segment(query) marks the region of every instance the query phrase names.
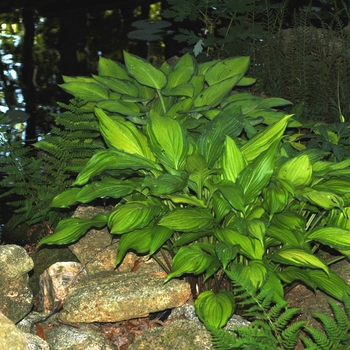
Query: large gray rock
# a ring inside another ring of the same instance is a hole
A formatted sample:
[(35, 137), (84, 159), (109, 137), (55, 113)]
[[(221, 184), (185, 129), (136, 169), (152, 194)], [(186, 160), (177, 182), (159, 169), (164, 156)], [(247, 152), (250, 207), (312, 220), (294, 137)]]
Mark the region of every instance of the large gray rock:
[(202, 324), (196, 321), (182, 319), (184, 320), (176, 320), (166, 327), (156, 327), (148, 330), (136, 338), (135, 342), (129, 346), (128, 350), (187, 350), (192, 349), (197, 350), (209, 350), (214, 348), (211, 342), (211, 338), (210, 334)]
[(13, 322), (7, 318), (4, 314), (0, 312), (0, 349), (23, 350), (27, 350), (27, 344), (24, 336), (20, 330), (16, 328)]
[(102, 335), (93, 330), (86, 327), (77, 328), (66, 326), (61, 326), (59, 327), (55, 327), (51, 329), (46, 332), (46, 337), (47, 341), (50, 345), (51, 350), (111, 350), (116, 349), (109, 345), (107, 339)]
[(2, 245), (0, 248), (0, 311), (12, 321), (16, 323), (31, 311), (33, 304), (33, 295), (28, 285), (29, 283), (29, 278), (27, 272), (33, 269), (34, 263), (27, 253), (22, 247), (15, 245)]
[(178, 280), (172, 280), (164, 284), (165, 273), (146, 274), (140, 273), (120, 273), (113, 271), (92, 276), (81, 281), (75, 285), (70, 289), (64, 304), (64, 308), (60, 315), (61, 321), (70, 323), (91, 322), (114, 322), (147, 316), (148, 314), (180, 306), (188, 300), (191, 294), (190, 285), (184, 281)]

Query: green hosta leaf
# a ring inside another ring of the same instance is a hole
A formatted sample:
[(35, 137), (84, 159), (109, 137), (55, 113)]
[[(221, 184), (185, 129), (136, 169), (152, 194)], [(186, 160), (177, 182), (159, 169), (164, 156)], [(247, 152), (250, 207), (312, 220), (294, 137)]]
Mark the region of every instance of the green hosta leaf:
[(244, 77), (243, 77), (237, 82), (236, 86), (249, 86), (255, 84), (255, 83), (257, 80), (256, 78)]
[(183, 276), (181, 275), (186, 274), (199, 274), (204, 272), (210, 264), (212, 259), (208, 254), (199, 249), (189, 247), (181, 247), (174, 257), (172, 265), (172, 272), (166, 277), (165, 282), (166, 282), (175, 277)]
[(227, 321), (231, 318), (235, 309), (235, 303), (234, 298), (232, 292), (224, 290), (220, 290), (218, 294), (216, 294), (212, 291), (205, 291), (200, 294), (195, 302), (195, 307), (196, 313), (202, 322), (208, 323), (216, 328), (220, 328), (226, 325)]
[(153, 225), (141, 229), (137, 229), (133, 231), (126, 234), (122, 235), (118, 243), (118, 250), (117, 254), (116, 265), (118, 265), (123, 259), (127, 251), (132, 249), (141, 254), (148, 253), (150, 249), (152, 242), (152, 235)]
[(151, 146), (154, 152), (165, 165), (177, 170), (184, 170), (186, 159), (190, 151), (190, 145), (187, 139), (187, 132), (178, 121), (168, 117), (162, 117), (154, 113), (150, 115), (147, 126), (147, 131), (150, 137)]
[(55, 244), (60, 245), (72, 243), (78, 240), (82, 236), (90, 229), (94, 227), (101, 228), (105, 226), (107, 222), (107, 217), (102, 214), (97, 214), (94, 218), (90, 219), (70, 218), (64, 219), (59, 222), (53, 234), (45, 237), (40, 241), (38, 246), (45, 244), (51, 245)]
[(197, 150), (194, 153), (188, 156), (186, 164), (186, 170), (189, 174), (189, 180), (194, 184), (190, 184), (191, 188), (197, 193), (201, 193), (203, 188), (204, 184), (212, 174), (216, 174), (217, 170), (209, 169), (208, 163), (206, 161), (203, 156), (199, 154)]
[(51, 207), (62, 208), (67, 208), (77, 203), (77, 194), (80, 192), (81, 188), (71, 188), (61, 193), (53, 198), (51, 205)]
[(293, 115), (286, 115), (280, 120), (259, 133), (243, 145), (241, 149), (243, 154), (247, 161), (251, 161), (267, 149), (270, 148), (273, 143), (282, 138), (284, 132), (286, 127), (287, 127), (288, 121)]
[(139, 91), (137, 85), (130, 81), (104, 76), (103, 77), (99, 76), (93, 75), (93, 77), (96, 81), (117, 93), (124, 95), (135, 96), (133, 97), (138, 97)]
[(228, 78), (234, 77), (236, 80), (235, 84), (243, 77), (247, 70), (249, 66), (250, 59), (247, 55), (246, 57), (237, 57), (223, 60), (217, 62), (208, 69), (205, 73), (205, 78), (209, 85), (217, 84)]
[(233, 208), (242, 212), (245, 212), (244, 203), (244, 194), (243, 190), (241, 186), (232, 182), (228, 180), (222, 180), (218, 185), (218, 189), (224, 197), (230, 204)]
[(197, 96), (203, 91), (204, 87), (205, 79), (203, 75), (196, 75), (194, 76), (193, 76), (189, 83), (194, 87), (194, 95), (192, 96)]
[(251, 260), (250, 262), (241, 269), (241, 274), (249, 279), (254, 287), (257, 289), (260, 288), (265, 281), (267, 275), (267, 271), (266, 267), (262, 261), (260, 260)]
[(231, 228), (227, 227), (220, 229), (214, 229), (214, 233), (217, 238), (222, 242), (227, 244), (238, 245), (240, 246), (240, 253), (251, 259), (262, 260), (264, 253), (264, 247), (259, 240), (240, 234), (239, 232)]
[(87, 101), (97, 101), (106, 100), (109, 98), (108, 89), (104, 86), (100, 84), (96, 83), (74, 82), (71, 82), (58, 85), (65, 91), (73, 96), (81, 98)]
[(172, 247), (179, 247), (184, 246), (197, 240), (202, 237), (204, 237), (210, 235), (210, 232), (204, 232), (200, 231), (200, 232), (191, 233), (187, 233), (180, 236), (175, 242)]
[(134, 55), (128, 53), (124, 50), (124, 59), (128, 73), (136, 79), (139, 83), (159, 90), (163, 88), (167, 84), (167, 79), (164, 73), (160, 70), (151, 65), (148, 61)]
[(314, 268), (322, 269), (324, 271), (328, 274), (329, 272), (327, 265), (322, 262), (319, 258), (312, 254), (308, 253), (302, 249), (290, 248), (286, 248), (278, 251), (273, 254), (268, 255), (272, 260), (288, 265), (300, 266)]
[(221, 164), (223, 171), (223, 178), (231, 181), (236, 182), (237, 177), (240, 172), (247, 166), (247, 162), (243, 155), (241, 151), (237, 146), (234, 140), (230, 137), (226, 136), (224, 147), (224, 151), (221, 160)]
[(210, 86), (197, 96), (194, 101), (194, 107), (198, 107), (209, 106), (213, 108), (219, 105), (227, 94), (232, 90), (237, 81), (237, 77), (232, 77)]
[(284, 291), (283, 286), (281, 282), (281, 280), (273, 271), (269, 270), (268, 269), (267, 278), (263, 286), (262, 285), (262, 290), (266, 290), (273, 289), (274, 291), (273, 301), (277, 303), (285, 301), (284, 296)]
[(267, 236), (272, 237), (276, 239), (280, 242), (284, 244), (288, 244), (291, 246), (297, 247), (302, 245), (303, 244), (303, 240), (304, 238), (302, 234), (296, 230), (293, 230), (286, 227), (279, 227), (275, 225), (271, 224), (268, 228), (267, 232)]
[(309, 189), (303, 189), (302, 193), (298, 193), (298, 196), (303, 198), (309, 201), (314, 204), (319, 206), (327, 210), (335, 208), (341, 208), (344, 206), (344, 202), (342, 198), (339, 196), (331, 192), (321, 191), (317, 191), (307, 188)]
[(176, 119), (176, 117), (180, 116), (182, 111), (183, 112), (186, 111), (190, 109), (192, 105), (192, 100), (191, 98), (187, 98), (177, 102), (167, 111), (166, 116), (172, 118), (172, 119)]
[(76, 180), (72, 185), (81, 185), (85, 184), (92, 178), (96, 175), (102, 174), (104, 171), (113, 170), (125, 170), (129, 169), (136, 170), (140, 169), (147, 170), (156, 169), (161, 170), (160, 166), (152, 161), (140, 156), (133, 154), (129, 154), (119, 150), (111, 149), (96, 152), (88, 162), (83, 169), (79, 174)]
[(282, 98), (272, 97), (274, 98), (268, 98), (264, 99), (259, 103), (258, 108), (261, 109), (267, 109), (273, 107), (277, 107), (290, 105), (294, 104), (292, 102)]
[(165, 195), (164, 198), (170, 199), (173, 203), (180, 204), (186, 204), (192, 206), (203, 208), (206, 208), (206, 206), (203, 200), (199, 199), (196, 197), (192, 195), (184, 194), (172, 194), (168, 195)]
[(98, 70), (99, 76), (105, 76), (126, 80), (132, 80), (132, 79), (128, 74), (126, 70), (124, 65), (120, 63), (107, 58), (101, 57), (100, 55), (98, 65)]
[(114, 112), (122, 115), (139, 117), (140, 116), (144, 115), (145, 114), (140, 112), (140, 108), (136, 103), (121, 101), (123, 100), (114, 100), (110, 99), (108, 100), (99, 102), (96, 106), (101, 109), (103, 109), (109, 112)]
[(289, 195), (288, 191), (284, 188), (265, 188), (262, 190), (263, 198), (263, 206), (269, 214), (270, 219), (272, 218), (274, 214), (283, 211), (286, 207), (288, 203)]
[(190, 84), (182, 84), (184, 85), (179, 85), (175, 87), (170, 90), (162, 90), (162, 95), (165, 96), (176, 96), (176, 97), (180, 96), (184, 96), (192, 98), (194, 94), (194, 87)]
[(184, 172), (180, 175), (163, 174), (158, 177), (159, 178), (145, 177), (142, 187), (149, 188), (150, 192), (156, 194), (160, 195), (165, 194), (170, 194), (175, 192), (180, 191), (186, 186), (188, 177), (187, 173)]
[(340, 228), (336, 227), (331, 227), (317, 227), (309, 231), (306, 236), (306, 242), (311, 241), (316, 241), (329, 246), (332, 248), (339, 249), (350, 250), (350, 230)]
[(321, 183), (314, 186), (313, 185), (313, 189), (321, 191), (329, 191), (339, 195), (348, 194), (350, 193), (349, 179), (342, 179), (334, 178), (327, 180), (326, 180)]
[(205, 275), (203, 281), (205, 282), (216, 273), (221, 269), (222, 265), (220, 261), (216, 258), (213, 256), (212, 255), (212, 259), (210, 264), (207, 269), (206, 268)]
[(299, 187), (304, 187), (310, 184), (312, 180), (312, 166), (309, 158), (306, 154), (302, 154), (289, 160), (280, 167), (277, 174), (278, 179), (286, 180), (294, 186), (294, 188)]
[(118, 205), (115, 210), (110, 213), (108, 219), (108, 224), (111, 233), (116, 234), (122, 234), (147, 226), (151, 220), (153, 220), (155, 216), (159, 214), (161, 208), (157, 205), (150, 203), (146, 201), (131, 201), (124, 204)]
[(223, 266), (224, 269), (226, 269), (228, 264), (233, 260), (235, 259), (240, 249), (240, 245), (233, 245), (218, 241), (215, 246), (215, 251), (218, 258), (221, 262)]
[(239, 109), (234, 112), (222, 112), (211, 121), (207, 123), (202, 133), (197, 142), (199, 151), (203, 156), (207, 162), (211, 168), (221, 155), (224, 147), (225, 140), (227, 135), (233, 138), (238, 136), (241, 132), (243, 128), (243, 117)]
[(229, 203), (220, 192), (216, 191), (212, 194), (212, 206), (216, 222), (219, 223), (227, 216), (232, 209), (230, 204)]
[(127, 153), (133, 154), (137, 154), (151, 160), (155, 160), (155, 159), (148, 145), (146, 136), (141, 133), (136, 127), (133, 123), (127, 122), (123, 122), (112, 119), (104, 113), (101, 109), (95, 108), (95, 113), (99, 120), (101, 132), (107, 144), (111, 147), (125, 151)]
[[(305, 269), (292, 266), (288, 266), (281, 271), (277, 272), (278, 275), (281, 280), (286, 283), (290, 284), (296, 281), (301, 281), (312, 288), (315, 291), (317, 287), (316, 283), (310, 279), (309, 272), (310, 270)], [(323, 271), (315, 270), (321, 272), (323, 275), (329, 277)]]
[(126, 180), (120, 180), (112, 178), (104, 178), (100, 181), (97, 181), (90, 184), (86, 185), (82, 188), (80, 190), (76, 197), (76, 200), (82, 203), (88, 203), (97, 198), (120, 198), (129, 194), (132, 193), (137, 184), (132, 181)]
[(192, 72), (195, 74), (197, 74), (198, 66), (197, 62), (193, 56), (188, 53), (187, 53), (179, 58), (176, 62), (174, 69), (178, 69), (180, 67), (191, 67)]
[(171, 90), (176, 87), (185, 84), (187, 84), (192, 77), (194, 67), (192, 66), (179, 66), (173, 71), (168, 75), (168, 82), (166, 86), (166, 90)]
[(166, 227), (158, 226), (159, 225), (154, 225), (152, 231), (152, 238), (150, 248), (149, 255), (153, 255), (158, 249), (162, 247), (165, 242), (172, 236), (174, 231), (173, 230)]
[(96, 82), (93, 78), (89, 77), (77, 76), (66, 76), (64, 75), (62, 76), (64, 83), (72, 83), (70, 82), (79, 83), (96, 83)]
[(269, 182), (273, 172), (275, 163), (277, 150), (279, 145), (280, 144), (276, 142), (271, 145), (269, 149), (261, 153), (238, 174), (237, 183), (243, 188), (244, 194), (244, 202), (246, 206), (256, 200), (262, 189), (266, 187)]
[(257, 219), (253, 219), (251, 220), (247, 220), (247, 228), (249, 232), (250, 233), (248, 234), (257, 239), (261, 242), (262, 246), (264, 243), (264, 237), (266, 233), (267, 229), (266, 224), (262, 221)]
[(174, 210), (163, 216), (159, 222), (159, 225), (164, 226), (177, 231), (184, 232), (194, 232), (201, 231), (209, 229), (213, 226), (214, 219), (210, 211), (206, 209), (196, 208), (180, 208)]
[(344, 293), (350, 293), (350, 288), (348, 284), (341, 278), (337, 274), (330, 270), (328, 274), (327, 274), (320, 270), (307, 270), (309, 276), (312, 281), (316, 284), (318, 288), (322, 290), (331, 296), (341, 301), (343, 297)]

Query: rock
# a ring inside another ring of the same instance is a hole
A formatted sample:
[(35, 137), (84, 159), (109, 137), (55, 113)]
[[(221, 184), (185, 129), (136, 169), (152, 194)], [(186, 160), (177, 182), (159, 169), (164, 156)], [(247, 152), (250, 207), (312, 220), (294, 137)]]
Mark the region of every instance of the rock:
[(75, 285), (70, 289), (65, 302), (63, 310), (60, 315), (61, 321), (69, 323), (92, 322), (114, 322), (147, 316), (148, 314), (180, 306), (188, 300), (191, 294), (190, 285), (183, 281), (174, 279), (164, 284), (165, 274), (121, 273), (113, 271), (92, 276), (81, 281)]
[(187, 350), (192, 349), (209, 350), (214, 348), (211, 342), (211, 335), (206, 329), (204, 325), (196, 321), (182, 319), (184, 320), (175, 320), (170, 324), (168, 326), (151, 328), (136, 338), (135, 342), (131, 344), (128, 350)]
[(72, 252), (66, 247), (42, 247), (37, 251), (31, 254), (30, 255), (34, 262), (34, 269), (30, 276), (30, 281), (29, 285), (34, 295), (37, 295), (39, 291), (39, 279), (41, 274), (48, 268), (55, 263), (59, 262), (74, 261), (78, 262), (78, 260)]
[(10, 321), (4, 314), (0, 312), (0, 349), (19, 350), (27, 350), (27, 346), (25, 338), (21, 331), (17, 329), (13, 322)]
[[(104, 271), (111, 271), (115, 269), (115, 265), (117, 252), (116, 241), (108, 231), (106, 227), (102, 230), (92, 229), (87, 232), (79, 241), (69, 246), (69, 248), (72, 252), (85, 267), (88, 274), (91, 275)], [(109, 211), (103, 208), (97, 208), (90, 206), (79, 206), (74, 213), (72, 217), (86, 219), (90, 219), (99, 214), (108, 214)]]
[(38, 336), (28, 333), (24, 333), (25, 342), (26, 342), (28, 349), (29, 350), (50, 350), (50, 346), (48, 343)]
[(86, 272), (81, 264), (76, 262), (59, 262), (49, 267), (40, 277), (40, 287), (38, 299), (38, 310), (47, 313), (53, 311), (59, 304), (64, 302), (69, 288), (80, 280), (86, 275)]
[(27, 272), (33, 269), (33, 262), (25, 250), (21, 247), (14, 245), (2, 245), (0, 248), (0, 311), (12, 321), (16, 323), (31, 311), (33, 304), (33, 295), (28, 286), (29, 282), (29, 278)]
[(102, 335), (93, 330), (86, 327), (77, 328), (66, 326), (62, 326), (58, 327), (55, 327), (45, 332), (47, 341), (50, 345), (51, 350), (86, 350), (84, 349), (93, 350), (113, 350), (114, 348), (108, 344), (107, 339)]

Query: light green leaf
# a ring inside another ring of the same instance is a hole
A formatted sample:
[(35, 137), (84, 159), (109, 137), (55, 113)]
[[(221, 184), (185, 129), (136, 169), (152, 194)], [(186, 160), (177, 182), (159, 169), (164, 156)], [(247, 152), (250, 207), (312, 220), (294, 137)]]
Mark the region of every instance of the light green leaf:
[(160, 206), (150, 203), (146, 201), (131, 201), (124, 204), (119, 205), (109, 214), (108, 221), (108, 225), (112, 234), (123, 234), (127, 233), (136, 229), (142, 228), (148, 225), (150, 221), (154, 219), (155, 216), (159, 214), (160, 210)]
[(153, 150), (163, 164), (177, 170), (183, 170), (185, 166), (187, 157), (191, 149), (186, 131), (178, 121), (170, 118), (171, 117), (162, 117), (155, 113), (151, 113), (147, 126), (147, 131), (150, 137), (150, 143)]
[(226, 79), (230, 78), (235, 77), (236, 80), (234, 84), (242, 78), (246, 72), (249, 66), (250, 59), (247, 55), (246, 57), (242, 56), (243, 57), (236, 57), (223, 60), (217, 62), (208, 69), (205, 73), (205, 78), (210, 86), (221, 82)]
[(152, 236), (150, 248), (149, 255), (153, 255), (158, 249), (162, 247), (162, 246), (173, 234), (174, 230), (170, 229), (169, 228), (156, 225), (154, 225), (152, 229), (151, 238)]
[(124, 59), (128, 73), (132, 76), (141, 84), (154, 88), (158, 90), (162, 89), (167, 83), (167, 79), (164, 73), (160, 70), (151, 65), (149, 62), (141, 58), (131, 54), (124, 51)]
[(199, 249), (195, 249), (190, 247), (181, 247), (174, 257), (172, 265), (172, 272), (166, 277), (165, 282), (166, 282), (175, 277), (183, 276), (181, 275), (186, 274), (198, 274), (203, 273), (210, 264), (212, 258), (206, 253)]
[(180, 232), (194, 232), (201, 231), (209, 229), (213, 226), (214, 219), (212, 215), (209, 210), (205, 209), (197, 208), (180, 208), (174, 210), (163, 216), (160, 220), (158, 224)]
[(228, 180), (224, 180), (219, 183), (217, 187), (218, 189), (224, 197), (230, 204), (233, 208), (242, 212), (245, 212), (244, 201), (245, 199), (243, 190), (241, 186), (232, 182)]
[(192, 77), (194, 68), (193, 66), (179, 66), (173, 71), (169, 74), (167, 78), (168, 82), (166, 86), (166, 90), (171, 90), (176, 87), (180, 85), (187, 84)]
[(95, 113), (98, 118), (100, 125), (100, 129), (103, 136), (106, 142), (109, 146), (117, 149), (122, 150), (127, 153), (133, 154), (137, 154), (150, 160), (155, 160), (155, 159), (148, 145), (146, 136), (141, 133), (132, 122), (125, 122), (117, 120), (111, 118), (99, 108), (95, 108)]
[(209, 106), (213, 108), (219, 105), (227, 94), (230, 92), (237, 81), (237, 77), (232, 77), (210, 86), (197, 96), (194, 101), (194, 107), (200, 107)]
[(76, 200), (82, 203), (88, 203), (97, 198), (120, 198), (133, 192), (133, 191), (137, 184), (132, 181), (126, 180), (120, 180), (112, 178), (104, 178), (100, 181), (97, 181), (87, 185), (86, 184), (83, 188), (79, 188), (79, 192), (76, 196)]
[(221, 262), (223, 266), (224, 269), (226, 269), (228, 264), (233, 260), (235, 259), (240, 249), (240, 245), (233, 245), (218, 241), (215, 246), (215, 251), (218, 258)]
[(131, 81), (132, 79), (127, 73), (127, 72), (124, 65), (120, 63), (104, 57), (100, 56), (99, 59), (98, 66), (98, 70), (99, 76), (107, 76), (124, 80), (128, 80)]
[(328, 266), (324, 263), (316, 256), (305, 251), (301, 249), (293, 248), (286, 248), (277, 251), (273, 254), (268, 255), (272, 260), (288, 265), (300, 266), (312, 268), (321, 269), (328, 274), (329, 272)]
[(108, 89), (104, 86), (100, 84), (96, 83), (74, 82), (67, 82), (69, 83), (59, 84), (62, 89), (68, 93), (73, 95), (73, 96), (81, 98), (87, 101), (97, 101), (106, 100), (109, 98)]
[(260, 288), (265, 281), (267, 275), (267, 271), (266, 267), (262, 261), (260, 260), (251, 260), (250, 262), (241, 269), (241, 274), (250, 280), (252, 284), (256, 289)]
[(280, 120), (259, 133), (243, 145), (241, 149), (243, 154), (248, 162), (252, 160), (271, 146), (275, 142), (281, 139), (289, 120), (293, 115), (286, 115)]
[(339, 196), (331, 192), (321, 191), (316, 191), (310, 188), (305, 188), (299, 193), (297, 193), (298, 197), (304, 198), (312, 203), (321, 207), (327, 210), (329, 210), (335, 208), (341, 208), (344, 206), (344, 202), (342, 198)]
[(183, 172), (181, 175), (163, 174), (158, 177), (159, 178), (145, 177), (142, 187), (149, 188), (150, 192), (159, 195), (170, 194), (175, 192), (180, 191), (186, 186), (188, 177), (187, 173)]
[(294, 186), (294, 188), (299, 187), (304, 187), (310, 184), (312, 180), (312, 166), (309, 158), (306, 154), (302, 154), (298, 156), (289, 160), (280, 167), (277, 173), (277, 178), (279, 179), (286, 180)]
[(152, 161), (140, 156), (133, 154), (129, 154), (119, 150), (111, 149), (96, 152), (88, 162), (83, 169), (79, 174), (73, 185), (82, 185), (87, 183), (89, 179), (97, 175), (101, 174), (105, 171), (110, 170), (126, 170), (130, 169), (135, 170), (142, 169), (147, 170), (156, 169), (161, 170), (160, 166)]
[(195, 302), (195, 307), (196, 313), (202, 322), (207, 323), (217, 328), (220, 328), (226, 325), (227, 321), (232, 317), (235, 307), (235, 303), (233, 293), (225, 290), (220, 290), (218, 294), (216, 294), (212, 291), (206, 291), (201, 293), (198, 297)]
[(193, 85), (189, 84), (182, 84), (184, 85), (179, 85), (175, 87), (170, 90), (162, 90), (162, 95), (165, 96), (174, 96), (178, 97), (179, 96), (183, 96), (192, 98), (194, 94), (194, 89)]
[(261, 153), (240, 172), (237, 179), (237, 184), (243, 188), (244, 194), (244, 202), (246, 206), (256, 200), (262, 189), (266, 187), (270, 180), (274, 169), (277, 151), (278, 150), (279, 142), (278, 141), (273, 144), (265, 151)]
[(221, 163), (223, 171), (223, 178), (231, 181), (236, 182), (237, 177), (240, 172), (247, 166), (247, 162), (243, 154), (236, 144), (234, 140), (230, 137), (226, 135), (223, 154), (222, 153)]
[(306, 236), (306, 242), (312, 241), (316, 241), (329, 246), (332, 248), (339, 249), (350, 250), (350, 230), (340, 228), (336, 227), (332, 227), (326, 226), (328, 227), (317, 227), (309, 231)]
[(44, 244), (51, 245), (55, 244), (60, 245), (72, 243), (76, 241), (88, 231), (91, 227), (101, 228), (105, 226), (107, 222), (107, 218), (104, 214), (99, 214), (91, 219), (69, 218), (61, 220), (56, 227), (53, 234), (45, 237), (40, 241), (38, 247)]
[(81, 188), (71, 188), (67, 190), (54, 197), (51, 204), (51, 207), (62, 208), (67, 208), (77, 203), (77, 194), (80, 192)]
[(344, 293), (350, 293), (350, 288), (348, 284), (334, 272), (330, 270), (328, 274), (327, 274), (320, 270), (307, 270), (310, 280), (317, 284), (317, 287), (328, 294), (342, 302)]
[(278, 107), (283, 106), (290, 105), (294, 104), (292, 102), (282, 98), (274, 97), (272, 98), (268, 98), (264, 99), (259, 103), (258, 108), (263, 109), (267, 109), (273, 107)]
[(117, 253), (116, 266), (122, 261), (127, 251), (132, 249), (141, 254), (148, 253), (150, 249), (152, 241), (152, 232), (153, 226), (151, 225), (141, 229), (136, 229), (133, 231), (122, 235), (118, 243), (118, 249)]
[(127, 80), (124, 80), (110, 77), (102, 76), (104, 77), (93, 75), (93, 77), (96, 81), (105, 86), (113, 91), (123, 95), (127, 95), (131, 96), (138, 97), (139, 92), (138, 88), (136, 84)]
[(140, 111), (140, 108), (137, 103), (123, 101), (121, 100), (114, 100), (110, 99), (108, 100), (99, 102), (96, 105), (98, 108), (103, 109), (109, 112), (112, 112), (127, 116), (133, 116), (138, 117), (143, 115), (145, 114)]
[(227, 244), (238, 245), (240, 246), (240, 253), (251, 259), (262, 260), (264, 253), (265, 249), (259, 240), (243, 235), (234, 229), (230, 227), (219, 229), (214, 229), (214, 233), (217, 238), (222, 242)]

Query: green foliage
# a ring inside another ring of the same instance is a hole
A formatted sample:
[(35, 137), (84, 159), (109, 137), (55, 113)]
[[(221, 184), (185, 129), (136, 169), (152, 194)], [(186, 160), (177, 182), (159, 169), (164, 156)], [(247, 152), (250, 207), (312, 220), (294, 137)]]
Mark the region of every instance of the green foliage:
[[(200, 0), (182, 1), (168, 0), (169, 8), (163, 12), (163, 15), (176, 21), (190, 20), (192, 30), (180, 28), (180, 33), (173, 38), (180, 42), (185, 42), (193, 48), (194, 54), (202, 59), (224, 58), (239, 55), (247, 55), (251, 56), (250, 74), (258, 77), (259, 82), (254, 89), (269, 96), (280, 96), (294, 103), (298, 120), (305, 121), (313, 120), (333, 122), (343, 118), (348, 119), (350, 114), (348, 99), (350, 92), (349, 78), (350, 74), (350, 34), (339, 17), (348, 12), (348, 7), (341, 4), (335, 5), (337, 10), (332, 19), (326, 18), (322, 21), (316, 7), (310, 7), (293, 13), (292, 23), (285, 23), (288, 1), (273, 4), (269, 1), (246, 0), (242, 1), (204, 1)], [(318, 27), (312, 25), (317, 22)]]
[[(81, 100), (71, 100), (70, 105), (60, 104), (66, 111), (61, 114), (55, 114), (55, 124), (50, 134), (46, 135), (43, 140), (38, 142), (33, 146), (25, 146), (21, 140), (11, 140), (9, 136), (2, 140), (1, 149), (2, 178), (0, 186), (8, 189), (0, 196), (8, 199), (7, 205), (14, 209), (14, 214), (6, 226), (10, 229), (24, 222), (30, 226), (47, 220), (49, 226), (55, 225), (65, 214), (60, 209), (50, 207), (53, 198), (61, 192), (70, 187), (77, 172), (81, 170), (96, 149), (103, 149), (104, 145), (100, 140), (100, 134), (96, 118), (91, 107), (85, 102)], [(7, 129), (6, 124), (2, 128)]]
[(211, 333), (214, 346), (218, 350), (241, 349), (281, 349), (290, 350), (295, 349), (301, 331), (306, 321), (292, 322), (294, 317), (301, 311), (297, 308), (288, 308), (287, 303), (283, 300), (273, 304), (273, 290), (263, 288), (255, 288), (251, 283), (249, 279), (240, 273), (241, 266), (237, 265), (227, 272), (233, 284), (235, 293), (235, 297), (245, 308), (245, 316), (252, 319), (251, 323), (247, 326), (227, 326), (226, 329), (221, 329), (209, 322), (209, 318), (203, 322)]
[(314, 317), (318, 319), (324, 330), (323, 332), (308, 326), (303, 327), (308, 335), (301, 337), (306, 347), (305, 348), (310, 350), (314, 349), (329, 350), (348, 349), (350, 345), (350, 299), (348, 295), (344, 295), (343, 300), (345, 312), (335, 301), (331, 300), (329, 302), (334, 316), (332, 317), (319, 313), (315, 313)]
[[(167, 249), (173, 256), (172, 266), (166, 279), (183, 276), (200, 279), (199, 292), (205, 290), (214, 292), (200, 297), (199, 313), (205, 318), (213, 307), (226, 312), (212, 314), (212, 323), (217, 326), (227, 322), (229, 300), (220, 292), (224, 287), (227, 273), (234, 266), (257, 289), (272, 290), (272, 302), (279, 304), (284, 298), (283, 286), (300, 280), (339, 299), (350, 289), (342, 279), (330, 271), (326, 263), (316, 253), (323, 245), (338, 250), (340, 255), (349, 256), (350, 247), (349, 220), (346, 214), (350, 207), (348, 186), (339, 191), (349, 176), (349, 160), (332, 163), (322, 160), (326, 153), (315, 150), (301, 152), (291, 151), (290, 143), (283, 136), (287, 127), (295, 124), (291, 116), (272, 108), (288, 104), (286, 100), (275, 98), (265, 99), (240, 91), (235, 88), (253, 81), (244, 76), (249, 65), (249, 58), (239, 57), (198, 64), (188, 53), (172, 65), (164, 63), (159, 70), (137, 56), (125, 53), (125, 66), (104, 58), (99, 59), (99, 76), (66, 78), (62, 88), (78, 97), (84, 96), (94, 108), (100, 130), (107, 147), (94, 153), (70, 188), (54, 198), (52, 205), (62, 208), (103, 198), (111, 198), (116, 204), (105, 221), (111, 233), (121, 236), (116, 263), (120, 263), (128, 250), (151, 255), (161, 249)], [(57, 227), (54, 233), (38, 244), (67, 244), (79, 239), (94, 222), (83, 224), (67, 221)], [(102, 225), (104, 219), (97, 218), (96, 224)]]

